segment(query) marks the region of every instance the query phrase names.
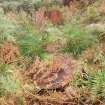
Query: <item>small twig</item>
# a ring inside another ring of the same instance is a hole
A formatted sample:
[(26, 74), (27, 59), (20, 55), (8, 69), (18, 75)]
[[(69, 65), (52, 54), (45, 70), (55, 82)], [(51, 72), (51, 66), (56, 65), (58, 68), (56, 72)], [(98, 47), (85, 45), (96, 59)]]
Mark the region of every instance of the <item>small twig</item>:
[(99, 101), (102, 105), (104, 105), (105, 103), (104, 104), (101, 100), (97, 99), (95, 100)]

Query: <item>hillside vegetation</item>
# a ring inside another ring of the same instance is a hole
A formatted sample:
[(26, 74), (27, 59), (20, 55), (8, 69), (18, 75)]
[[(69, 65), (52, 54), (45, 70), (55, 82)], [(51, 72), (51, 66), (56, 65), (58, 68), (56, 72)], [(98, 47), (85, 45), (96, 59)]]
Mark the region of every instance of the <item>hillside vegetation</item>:
[(0, 0), (0, 105), (105, 105), (105, 1), (103, 0)]

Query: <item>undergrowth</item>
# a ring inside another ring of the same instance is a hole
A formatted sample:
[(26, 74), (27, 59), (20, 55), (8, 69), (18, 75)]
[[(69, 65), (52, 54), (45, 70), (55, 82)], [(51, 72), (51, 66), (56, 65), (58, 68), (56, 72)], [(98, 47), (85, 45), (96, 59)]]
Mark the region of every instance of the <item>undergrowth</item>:
[[(16, 105), (26, 105), (26, 102), (25, 104), (23, 103), (24, 99), (23, 98), (30, 97), (26, 100), (29, 100), (31, 104), (30, 105), (36, 101), (35, 99), (33, 102), (33, 97), (37, 97), (35, 95), (40, 94), (36, 94), (34, 89), (37, 87), (28, 77), (29, 81), (23, 80), (23, 78), (26, 79), (23, 74), (29, 66), (29, 64), (33, 62), (34, 59), (38, 57), (40, 58), (37, 62), (37, 66), (33, 65), (33, 69), (31, 73), (29, 74), (33, 73), (34, 69), (37, 70), (38, 68), (42, 70), (43, 74), (42, 78), (44, 78), (46, 83), (46, 79), (45, 77), (48, 77), (48, 83), (50, 80), (49, 71), (47, 75), (47, 73), (43, 72), (43, 69), (50, 66), (46, 63), (50, 62), (52, 65), (51, 64), (51, 69), (53, 72), (53, 66), (58, 69), (56, 66), (60, 63), (61, 70), (62, 68), (69, 69), (65, 65), (67, 62), (63, 64), (61, 60), (55, 60), (54, 63), (51, 63), (53, 61), (44, 61), (44, 59), (51, 58), (56, 54), (61, 55), (59, 54), (64, 55), (64, 53), (70, 55), (74, 58), (73, 59), (78, 58), (78, 60), (76, 59), (78, 65), (79, 64), (83, 63), (82, 68), (84, 69), (82, 69), (74, 75), (73, 86), (78, 88), (80, 92), (79, 96), (73, 97), (80, 101), (80, 98), (81, 94), (86, 92), (83, 90), (88, 90), (89, 98), (93, 101), (97, 99), (104, 102), (105, 100), (105, 68), (104, 70), (105, 64), (105, 55), (104, 46), (100, 49), (101, 44), (104, 44), (105, 38), (105, 27), (104, 18), (105, 14), (104, 7), (101, 12), (103, 13), (102, 15), (98, 9), (98, 6), (100, 6), (101, 0), (98, 3), (98, 1), (91, 5), (84, 8), (84, 12), (79, 8), (77, 8), (77, 12), (73, 14), (72, 12), (66, 19), (64, 16), (64, 20), (61, 25), (51, 23), (51, 22), (46, 19), (44, 23), (39, 30), (35, 25), (34, 17), (28, 16), (25, 10), (22, 10), (21, 13), (16, 14), (17, 12), (12, 11), (13, 15), (13, 18), (11, 14), (11, 13), (6, 14), (2, 11), (0, 9), (0, 49), (3, 48), (2, 49), (8, 56), (9, 50), (13, 50), (12, 48), (2, 47), (2, 44), (5, 42), (10, 42), (14, 45), (19, 48), (19, 57), (23, 59), (21, 60), (18, 61), (19, 58), (15, 60), (12, 60), (15, 62), (9, 62), (8, 65), (5, 61), (4, 63), (0, 61), (0, 99), (4, 98), (8, 93), (12, 94), (13, 97), (20, 92), (24, 93), (23, 88), (29, 90), (32, 97), (26, 95), (25, 97), (20, 97), (17, 102)], [(55, 3), (58, 3), (59, 5), (59, 1), (47, 1), (37, 0), (35, 3), (35, 0), (31, 1), (18, 0), (18, 2), (24, 3), (20, 5), (26, 4), (24, 6), (31, 4), (32, 8), (30, 6), (26, 7), (33, 13), (32, 9), (38, 10), (41, 7), (45, 7), (43, 8), (49, 9), (54, 8), (51, 6), (55, 6), (57, 10), (58, 9), (62, 9), (62, 11), (65, 15), (69, 15), (64, 11), (63, 10), (68, 10), (67, 12), (70, 12), (69, 8), (61, 6), (62, 2), (59, 6)], [(48, 45), (52, 42), (56, 45), (56, 40), (60, 40), (62, 42), (60, 48), (58, 46), (57, 52), (49, 53), (45, 50)], [(82, 57), (82, 52), (86, 52), (84, 56), (84, 58), (88, 57), (86, 58), (92, 63), (86, 62), (84, 61)], [(43, 58), (43, 64), (40, 64), (40, 60), (42, 60)], [(4, 3), (10, 2), (9, 0), (5, 0), (7, 1)], [(7, 55), (3, 54), (4, 58)], [(62, 71), (60, 75), (63, 75)], [(27, 58), (28, 60), (24, 59), (23, 58)], [(68, 61), (68, 56), (66, 60)], [(38, 96), (39, 100), (41, 99)], [(91, 55), (88, 51), (90, 51)], [(10, 59), (11, 61), (11, 57), (10, 55)], [(24, 64), (24, 68), (22, 64)], [(31, 70), (32, 68), (30, 68), (30, 72)], [(59, 83), (60, 79), (58, 79)], [(16, 53), (15, 50), (14, 53)], [(28, 70), (27, 73), (29, 73)], [(89, 55), (89, 60), (88, 58)], [(87, 65), (84, 64), (86, 63)], [(47, 65), (46, 67), (44, 66)], [(44, 77), (45, 74), (46, 76)], [(72, 85), (71, 83), (70, 86)], [(65, 88), (64, 91), (66, 90)]]
[(67, 38), (66, 43), (64, 48), (64, 52), (70, 52), (73, 56), (77, 58), (81, 55), (82, 51), (88, 48), (95, 47), (98, 45), (98, 37), (93, 34), (91, 34), (93, 33), (89, 31), (84, 29), (84, 26), (72, 25), (68, 25), (65, 27), (68, 27), (68, 31), (66, 32), (67, 36)]
[(16, 27), (14, 23), (12, 22), (14, 21), (12, 21), (6, 16), (1, 12), (0, 13), (0, 42), (2, 42), (7, 39), (10, 40), (14, 40), (13, 36), (15, 35)]
[(87, 90), (88, 88), (88, 91), (90, 94), (92, 100), (96, 100), (97, 98), (101, 99), (105, 101), (105, 88), (104, 90), (105, 86), (105, 71), (103, 70), (96, 70), (98, 71), (91, 69), (87, 71), (85, 71), (82, 73), (80, 73), (80, 72), (76, 74), (76, 78), (73, 82), (74, 85), (84, 90), (86, 89)]
[(21, 85), (19, 85), (16, 81), (16, 79), (15, 81), (13, 77), (12, 79), (12, 72), (14, 72), (13, 69), (14, 69), (12, 65), (2, 64), (0, 64), (0, 96), (7, 95), (5, 94), (11, 93), (15, 94), (17, 92), (21, 91)]

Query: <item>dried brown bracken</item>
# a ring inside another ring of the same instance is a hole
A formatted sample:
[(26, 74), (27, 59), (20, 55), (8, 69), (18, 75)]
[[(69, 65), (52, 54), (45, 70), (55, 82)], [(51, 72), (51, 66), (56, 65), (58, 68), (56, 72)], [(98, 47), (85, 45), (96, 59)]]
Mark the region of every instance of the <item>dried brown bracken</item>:
[(45, 11), (45, 16), (48, 17), (49, 20), (54, 24), (61, 24), (63, 21), (63, 16), (61, 11), (57, 9), (52, 9), (48, 11)]
[(35, 17), (35, 24), (38, 29), (40, 29), (44, 23), (45, 19), (45, 11), (41, 10), (37, 11), (36, 10)]
[(105, 42), (101, 43), (100, 48), (101, 53), (105, 54), (105, 43), (103, 43)]
[(4, 63), (10, 63), (15, 61), (16, 59), (20, 54), (19, 53), (19, 49), (12, 44), (14, 43), (10, 42), (7, 41), (3, 43), (0, 48), (0, 60)]
[(95, 57), (95, 50), (91, 48), (87, 48), (87, 49), (83, 51), (81, 56), (83, 59), (84, 60), (89, 62), (93, 62)]
[(48, 43), (48, 44), (45, 49), (46, 52), (51, 53), (57, 53), (61, 47), (62, 46), (62, 42), (60, 41), (63, 41), (59, 39), (57, 40), (56, 40), (52, 42)]
[(63, 55), (61, 54), (57, 55), (54, 55), (53, 59), (49, 62), (47, 64), (42, 62), (37, 56), (36, 60), (32, 63), (34, 64), (30, 65), (29, 69), (27, 70), (26, 75), (30, 77), (37, 85), (40, 89), (53, 89), (62, 88), (66, 86), (70, 81), (71, 80), (73, 79), (73, 73), (74, 69), (76, 66), (75, 67), (76, 62), (69, 56), (66, 54)]
[(105, 2), (103, 1), (104, 2), (100, 5), (99, 10), (100, 14), (103, 16), (105, 16)]
[(33, 105), (33, 103), (36, 105), (75, 105), (79, 104), (79, 90), (77, 88), (70, 86), (67, 88), (66, 88), (65, 92), (61, 93), (63, 92), (55, 92), (57, 91), (52, 92), (48, 95), (44, 95), (42, 96), (35, 94), (28, 92), (30, 91), (25, 91), (25, 92), (24, 96), (26, 101), (25, 105)]

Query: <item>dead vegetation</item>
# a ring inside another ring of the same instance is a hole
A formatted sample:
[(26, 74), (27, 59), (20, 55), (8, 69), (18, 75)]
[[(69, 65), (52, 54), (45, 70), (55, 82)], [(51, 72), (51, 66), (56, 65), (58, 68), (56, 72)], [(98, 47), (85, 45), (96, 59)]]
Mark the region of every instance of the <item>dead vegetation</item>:
[[(0, 105), (104, 105), (105, 103), (105, 44), (104, 40), (105, 34), (105, 22), (104, 24), (105, 19), (104, 15), (105, 15), (104, 3), (100, 0), (97, 1), (93, 0), (72, 0), (52, 1), (46, 0), (44, 1), (40, 0), (37, 2), (23, 1), (21, 5), (18, 4), (18, 6), (12, 4), (6, 0), (7, 6), (5, 5), (6, 10), (0, 10), (0, 72)], [(6, 40), (10, 37), (9, 41)]]
[(58, 54), (60, 55), (55, 55), (51, 61), (49, 62), (47, 63), (49, 64), (45, 64), (41, 61), (39, 60), (41, 59), (37, 58), (36, 59), (33, 63), (29, 68), (26, 73), (33, 81), (34, 83), (35, 81), (37, 85), (42, 89), (53, 89), (62, 88), (66, 86), (70, 81), (71, 79), (72, 81), (73, 75), (72, 77), (73, 73), (73, 69), (75, 68), (76, 64), (75, 64), (76, 62), (71, 58), (67, 55), (62, 55)]
[(20, 56), (20, 53), (18, 48), (16, 46), (15, 48), (15, 44), (14, 46), (12, 42), (5, 41), (7, 42), (5, 42), (1, 45), (0, 52), (0, 58), (2, 63), (8, 63), (6, 64), (14, 62), (17, 58), (18, 57)]

